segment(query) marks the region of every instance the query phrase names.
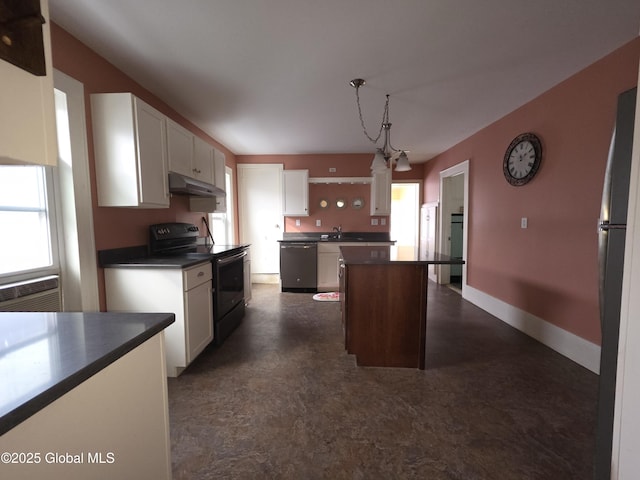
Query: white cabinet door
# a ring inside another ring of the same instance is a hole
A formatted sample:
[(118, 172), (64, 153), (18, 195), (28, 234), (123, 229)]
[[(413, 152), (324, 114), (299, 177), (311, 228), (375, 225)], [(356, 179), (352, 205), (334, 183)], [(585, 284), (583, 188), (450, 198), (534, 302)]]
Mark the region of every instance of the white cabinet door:
[(391, 182), (392, 176), (391, 169), (387, 169), (383, 172), (372, 174), (371, 195), (371, 208), (370, 212), (371, 216), (378, 215), (386, 216), (391, 214)]
[(339, 288), (338, 267), (339, 251), (324, 251), (318, 250), (317, 259), (317, 289), (320, 291), (334, 291)]
[[(57, 145), (52, 63), (51, 56), (50, 26), (47, 0), (41, 0), (41, 14), (44, 19), (42, 29), (46, 76), (36, 76), (4, 60), (0, 60), (0, 77), (2, 84), (2, 94), (0, 94), (0, 164), (10, 164), (23, 163), (49, 165), (57, 165)], [(11, 35), (9, 32), (7, 38), (2, 40), (8, 42)], [(10, 2), (16, 5), (22, 2)], [(24, 39), (15, 39), (19, 42)]]
[(283, 215), (288, 216), (309, 216), (308, 199), (308, 170), (283, 170)]
[(147, 205), (169, 206), (168, 180), (165, 133), (165, 116), (137, 98), (135, 101), (136, 107), (138, 147), (139, 155), (139, 174), (140, 204)]
[(187, 322), (187, 363), (192, 362), (196, 357), (213, 339), (214, 335), (212, 317), (213, 312), (212, 307), (212, 284), (210, 280), (202, 284), (185, 292), (185, 307)]
[(226, 192), (226, 180), (225, 176), (226, 170), (226, 159), (224, 153), (214, 148), (214, 183), (216, 187)]
[(192, 160), (194, 155), (193, 151), (194, 147), (194, 135), (183, 127), (170, 119), (167, 119), (167, 143), (168, 167), (169, 171), (181, 174), (187, 176), (192, 176)]
[(95, 159), (99, 206), (154, 208), (163, 208), (169, 206), (166, 142), (166, 117), (155, 109), (129, 93), (113, 93), (109, 94), (93, 94), (91, 98)]
[(214, 184), (214, 147), (198, 137), (193, 136), (194, 148), (194, 153), (193, 158), (192, 173), (190, 176), (196, 179), (210, 184)]

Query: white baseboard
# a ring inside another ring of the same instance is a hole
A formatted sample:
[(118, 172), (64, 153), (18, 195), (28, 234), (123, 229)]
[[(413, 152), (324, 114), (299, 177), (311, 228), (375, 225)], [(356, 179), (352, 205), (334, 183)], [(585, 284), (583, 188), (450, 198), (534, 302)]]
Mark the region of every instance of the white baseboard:
[(560, 328), (546, 321), (472, 287), (465, 285), (463, 291), (463, 297), (467, 300), (501, 320), (537, 340), (573, 361), (595, 373), (599, 373), (600, 355), (600, 347), (574, 334)]

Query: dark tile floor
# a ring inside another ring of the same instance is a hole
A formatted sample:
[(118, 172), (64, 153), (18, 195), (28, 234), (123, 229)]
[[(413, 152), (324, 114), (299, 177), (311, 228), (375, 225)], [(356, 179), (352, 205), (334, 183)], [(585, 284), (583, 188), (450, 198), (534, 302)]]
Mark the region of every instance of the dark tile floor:
[(597, 376), (461, 299), (455, 292), (431, 283), (429, 297), (426, 370), (356, 367), (354, 360), (344, 352), (338, 303), (314, 302), (311, 294), (280, 293), (277, 285), (254, 285), (253, 298), (241, 327), (219, 348), (209, 347), (178, 379), (168, 379), (174, 479), (490, 479), (588, 479), (592, 477)]

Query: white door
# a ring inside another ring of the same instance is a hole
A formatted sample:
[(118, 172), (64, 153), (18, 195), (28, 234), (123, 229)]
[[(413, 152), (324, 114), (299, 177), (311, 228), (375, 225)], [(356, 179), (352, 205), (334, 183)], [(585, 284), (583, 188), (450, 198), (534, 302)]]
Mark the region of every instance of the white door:
[(282, 214), (282, 164), (238, 164), (238, 192), (240, 235), (240, 243), (251, 243), (252, 276), (279, 274), (279, 246), (278, 242), (282, 237), (284, 222)]

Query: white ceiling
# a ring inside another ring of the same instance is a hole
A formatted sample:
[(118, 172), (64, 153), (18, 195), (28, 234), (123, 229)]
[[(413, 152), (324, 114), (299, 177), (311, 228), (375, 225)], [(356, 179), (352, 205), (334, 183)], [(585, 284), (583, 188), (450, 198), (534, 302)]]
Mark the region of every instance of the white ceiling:
[(366, 126), (377, 133), (386, 93), (391, 94), (390, 107), (393, 146), (410, 150), (410, 161), (425, 161), (496, 120), (637, 36), (640, 28), (640, 0), (160, 0), (50, 0), (51, 19), (93, 49), (237, 154), (359, 153), (375, 151), (362, 132), (350, 79), (361, 77), (368, 82), (360, 91)]

